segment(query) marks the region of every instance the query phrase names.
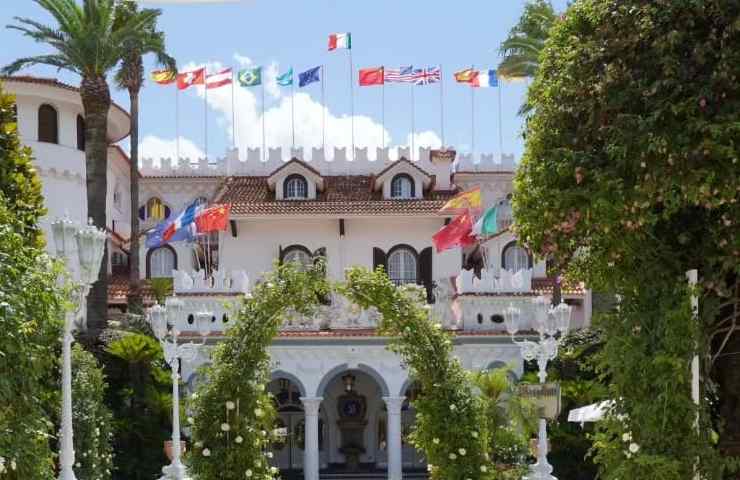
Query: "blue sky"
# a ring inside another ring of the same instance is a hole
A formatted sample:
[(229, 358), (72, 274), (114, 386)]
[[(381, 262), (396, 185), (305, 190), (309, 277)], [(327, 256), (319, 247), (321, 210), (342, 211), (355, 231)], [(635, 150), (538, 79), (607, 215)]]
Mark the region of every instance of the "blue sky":
[[(278, 89), (274, 84), (274, 74), (293, 66), (296, 72), (321, 64), (326, 65), (327, 144), (350, 145), (350, 95), (348, 58), (345, 51), (327, 53), (327, 36), (333, 32), (352, 32), (354, 68), (384, 65), (388, 67), (412, 64), (416, 66), (443, 65), (444, 76), (445, 143), (463, 152), (471, 151), (471, 92), (467, 86), (453, 83), (452, 71), (468, 66), (494, 69), (498, 62), (498, 47), (521, 13), (525, 0), (463, 1), (377, 0), (370, 2), (339, 0), (245, 0), (237, 3), (174, 5), (151, 2), (145, 5), (163, 9), (160, 25), (167, 35), (168, 47), (181, 68), (209, 63), (211, 70), (221, 66), (263, 65), (266, 69), (265, 120), (268, 146), (291, 145), (290, 89)], [(142, 95), (141, 122), (144, 156), (174, 155), (175, 121), (175, 88), (148, 83)], [(357, 87), (355, 74), (354, 99), (356, 145), (374, 147), (382, 142), (381, 111), (381, 91), (379, 87)], [(205, 151), (203, 91), (193, 88), (180, 93), (180, 146), (182, 155), (197, 155)], [(407, 144), (411, 130), (411, 86), (394, 84), (385, 86), (385, 114), (386, 144)], [(498, 92), (494, 89), (478, 89), (475, 93), (475, 151), (479, 152), (499, 152)], [(227, 87), (209, 91), (208, 155), (222, 155), (231, 144), (231, 88)], [(298, 146), (310, 147), (321, 143), (320, 87), (316, 85), (305, 89), (296, 88), (295, 113)], [(440, 94), (438, 85), (414, 88), (417, 144), (440, 142)], [(238, 145), (256, 147), (262, 144), (260, 88), (236, 89)], [(523, 123), (516, 113), (522, 101), (526, 85), (506, 83), (502, 86), (503, 151), (520, 157), (523, 147), (520, 135)], [(0, 32), (0, 48), (0, 64), (5, 65), (17, 57), (49, 52), (45, 46), (34, 44), (18, 32), (2, 28)], [(0, 24), (10, 24), (13, 16), (25, 16), (51, 24), (51, 18), (31, 0), (6, 0), (0, 3)], [(76, 85), (80, 80), (73, 75), (45, 67), (32, 67), (23, 73), (55, 77)], [(114, 100), (126, 108), (129, 102), (125, 92), (113, 90)], [(552, 0), (556, 10), (563, 11), (567, 0)]]

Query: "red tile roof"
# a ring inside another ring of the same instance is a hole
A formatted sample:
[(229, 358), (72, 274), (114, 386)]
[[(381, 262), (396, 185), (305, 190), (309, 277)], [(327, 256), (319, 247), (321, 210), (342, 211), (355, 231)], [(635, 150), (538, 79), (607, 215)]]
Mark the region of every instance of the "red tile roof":
[(423, 175), (429, 178), (433, 177), (427, 172), (412, 162), (402, 156), (400, 159), (396, 161), (391, 163), (375, 176), (377, 178), (382, 176), (391, 169), (403, 163), (407, 164), (411, 166), (417, 170)]
[(317, 192), (316, 200), (275, 200), (275, 193), (270, 191), (267, 184), (267, 177), (233, 177), (228, 179), (221, 191), (213, 201), (219, 203), (232, 203), (232, 215), (255, 216), (282, 215), (387, 215), (406, 216), (424, 214), (435, 214), (455, 192), (449, 191), (433, 191), (428, 193), (426, 199), (400, 200), (390, 200), (384, 199), (381, 192), (372, 192), (373, 177), (369, 176), (354, 175), (352, 176), (324, 176), (325, 188), (323, 192)]
[[(129, 290), (128, 277), (124, 275), (114, 275), (109, 277), (108, 290), (108, 304), (112, 306), (119, 306), (127, 304), (127, 298)], [(140, 284), (142, 300), (146, 307), (154, 304), (155, 300), (153, 292), (149, 283), (147, 280), (142, 280)]]

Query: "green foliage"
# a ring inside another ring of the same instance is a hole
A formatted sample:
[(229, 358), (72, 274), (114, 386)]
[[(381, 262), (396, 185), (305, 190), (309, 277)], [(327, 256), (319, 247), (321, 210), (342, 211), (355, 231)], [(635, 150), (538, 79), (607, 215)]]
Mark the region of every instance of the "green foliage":
[(165, 364), (160, 344), (150, 336), (144, 334), (123, 332), (121, 337), (110, 342), (106, 348), (104, 356), (105, 360), (106, 375), (110, 385), (107, 394), (107, 402), (113, 411), (115, 428), (114, 445), (116, 453), (114, 460), (114, 478), (129, 480), (148, 480), (154, 477), (168, 461), (164, 453), (164, 441), (169, 439), (171, 430), (171, 379)]
[(58, 345), (64, 308), (64, 294), (58, 286), (57, 279), (63, 270), (42, 251), (43, 243), (37, 223), (44, 211), (41, 203), (40, 182), (31, 165), (29, 150), (20, 147), (12, 106), (13, 99), (0, 91), (0, 373), (0, 475), (4, 480), (53, 479), (53, 458), (51, 450), (53, 426), (46, 414), (59, 407), (55, 400)]
[(498, 68), (498, 75), (502, 78), (525, 78), (532, 77), (536, 74), (540, 61), (540, 55), (542, 51), (550, 29), (555, 22), (556, 16), (553, 8), (548, 0), (531, 0), (525, 5), (523, 14), (516, 26), (511, 29), (508, 36), (500, 47), (500, 52), (503, 58)]
[(7, 208), (14, 213), (18, 221), (19, 232), (30, 241), (34, 241), (38, 246), (43, 246), (43, 240), (37, 224), (38, 219), (46, 213), (43, 204), (43, 199), (41, 191), (41, 182), (33, 167), (31, 149), (22, 146), (18, 135), (14, 96), (4, 93), (0, 82), (0, 188)]
[[(628, 478), (691, 479), (696, 462), (707, 479), (720, 475), (705, 409), (695, 409), (690, 397), (689, 365), (694, 353), (702, 357), (705, 379), (709, 370), (710, 339), (720, 323), (714, 307), (729, 294), (740, 267), (738, 139), (740, 135), (740, 83), (738, 77), (740, 30), (740, 4), (718, 0), (677, 1), (585, 0), (573, 4), (550, 31), (535, 81), (529, 91), (525, 153), (515, 181), (514, 211), (518, 236), (525, 244), (598, 290), (614, 292), (623, 298), (619, 310), (600, 321), (606, 343), (600, 358), (600, 373), (609, 377), (611, 399), (619, 399), (610, 420), (601, 425), (595, 452), (604, 479)], [(694, 268), (700, 271), (701, 321), (691, 319), (684, 271)], [(630, 434), (639, 451), (626, 456), (622, 434)], [(699, 433), (692, 427), (699, 414)]]
[(173, 290), (173, 278), (152, 278), (149, 280), (153, 296), (158, 304), (163, 305), (167, 296), (171, 294)]
[(381, 268), (373, 272), (354, 267), (346, 272), (347, 284), (339, 290), (363, 308), (375, 307), (382, 315), (380, 331), (392, 338), (389, 348), (400, 355), (420, 389), (420, 395), (413, 404), (417, 413), (415, 430), (411, 435), (411, 440), (417, 449), (424, 451), (432, 479), (490, 479), (499, 478), (489, 455), (491, 437), (486, 416), (486, 400), (475, 394), (472, 379), (452, 354), (452, 342), (449, 334), (430, 318), (423, 288), (412, 285), (396, 288)]
[(271, 395), (264, 389), (270, 378), (268, 347), (277, 333), (285, 312), (289, 310), (302, 314), (310, 314), (330, 290), (322, 264), (301, 271), (290, 263), (276, 266), (253, 290), (253, 296), (248, 296), (240, 307), (235, 323), (227, 332), (226, 339), (216, 347), (212, 357), (213, 363), (201, 372), (210, 380), (204, 383), (193, 397), (191, 406), (193, 414), (192, 437), (195, 443), (188, 456), (190, 472), (200, 480), (232, 480), (248, 478), (270, 479), (276, 477), (277, 469), (271, 466), (268, 459), (270, 446), (277, 439), (273, 431), (276, 414)]
[(102, 370), (94, 356), (78, 345), (73, 345), (72, 360), (73, 376), (72, 380), (73, 396), (73, 418), (75, 461), (74, 471), (78, 478), (101, 480), (110, 480), (113, 466), (112, 438), (113, 434), (112, 427), (113, 421), (112, 414), (104, 402), (105, 393), (107, 389), (106, 380)]

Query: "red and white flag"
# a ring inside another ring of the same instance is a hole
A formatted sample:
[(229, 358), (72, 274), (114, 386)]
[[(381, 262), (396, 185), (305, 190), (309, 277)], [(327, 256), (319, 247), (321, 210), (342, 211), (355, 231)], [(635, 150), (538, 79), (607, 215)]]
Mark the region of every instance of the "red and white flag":
[(233, 77), (231, 68), (226, 68), (216, 73), (207, 75), (205, 83), (207, 89), (213, 89), (221, 87), (232, 83)]
[(177, 78), (177, 83), (178, 89), (183, 90), (188, 88), (193, 85), (203, 85), (205, 82), (206, 73), (205, 72), (205, 67), (188, 72), (178, 73)]
[(339, 49), (351, 49), (351, 35), (348, 31), (344, 33), (336, 33), (330, 34), (329, 39), (328, 46), (328, 50), (331, 51)]

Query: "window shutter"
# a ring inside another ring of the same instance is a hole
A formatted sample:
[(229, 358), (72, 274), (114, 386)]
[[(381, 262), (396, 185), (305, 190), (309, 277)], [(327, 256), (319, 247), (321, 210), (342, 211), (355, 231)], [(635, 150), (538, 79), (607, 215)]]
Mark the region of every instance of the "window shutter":
[(419, 269), (418, 276), (419, 283), (424, 286), (427, 291), (427, 301), (430, 303), (434, 303), (432, 260), (433, 260), (431, 247), (427, 247), (421, 251), (419, 255), (418, 268)]
[(146, 206), (143, 206), (139, 208), (139, 216), (140, 220), (145, 221), (146, 219)]
[(385, 252), (380, 248), (374, 247), (373, 250), (373, 270), (377, 269), (378, 266), (383, 266), (385, 272), (388, 273), (387, 262), (387, 256)]
[(282, 245), (279, 245), (279, 256), (278, 260), (280, 265), (282, 265), (283, 264), (284, 256), (285, 253), (282, 247)]

